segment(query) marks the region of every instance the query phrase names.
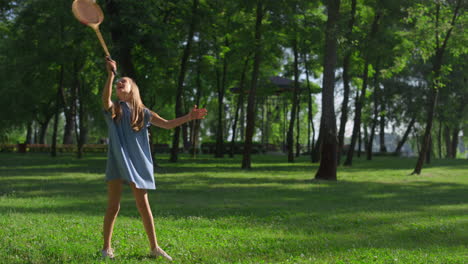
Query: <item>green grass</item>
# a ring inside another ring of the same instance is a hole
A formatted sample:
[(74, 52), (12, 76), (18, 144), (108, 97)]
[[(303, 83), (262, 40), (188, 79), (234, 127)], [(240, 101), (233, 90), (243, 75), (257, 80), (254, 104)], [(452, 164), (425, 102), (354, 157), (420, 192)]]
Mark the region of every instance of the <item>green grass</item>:
[[(160, 165), (165, 167), (155, 174), (158, 190), (149, 192), (159, 243), (179, 263), (438, 263), (468, 263), (468, 162), (464, 160), (434, 160), (432, 164), (424, 168), (421, 176), (408, 176), (415, 163), (414, 159), (379, 157), (370, 162), (356, 159), (353, 168), (339, 168), (338, 182), (311, 181), (317, 168), (317, 164), (310, 164), (304, 156), (293, 164), (288, 164), (284, 156), (254, 156), (253, 168), (249, 173), (239, 169), (241, 157), (220, 159), (202, 156), (194, 160), (184, 155), (178, 164), (166, 163), (167, 156), (159, 156)], [(101, 263), (100, 250), (102, 246), (102, 224), (106, 203), (106, 186), (104, 180), (105, 156), (89, 156), (81, 160), (68, 156), (51, 158), (44, 154), (0, 154), (0, 263)], [(148, 263), (156, 260), (148, 258), (149, 245), (130, 190), (126, 185), (123, 194), (120, 213), (115, 226), (113, 243), (117, 256), (115, 263)]]

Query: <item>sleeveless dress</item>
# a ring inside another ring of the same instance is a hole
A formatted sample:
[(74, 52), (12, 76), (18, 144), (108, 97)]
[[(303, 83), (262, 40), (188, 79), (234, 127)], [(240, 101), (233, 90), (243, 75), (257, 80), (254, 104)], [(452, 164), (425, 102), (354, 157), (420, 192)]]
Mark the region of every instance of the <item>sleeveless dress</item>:
[(121, 179), (126, 183), (134, 182), (137, 189), (156, 189), (153, 171), (153, 163), (150, 149), (148, 133), (148, 128), (151, 124), (150, 121), (151, 113), (146, 107), (144, 110), (144, 126), (140, 131), (136, 132), (132, 129), (130, 124), (131, 120), (131, 110), (126, 103), (122, 101), (117, 101), (121, 105), (122, 113), (122, 118), (118, 121), (113, 121), (111, 112), (103, 110), (108, 129), (109, 144), (108, 147), (106, 171), (106, 180)]

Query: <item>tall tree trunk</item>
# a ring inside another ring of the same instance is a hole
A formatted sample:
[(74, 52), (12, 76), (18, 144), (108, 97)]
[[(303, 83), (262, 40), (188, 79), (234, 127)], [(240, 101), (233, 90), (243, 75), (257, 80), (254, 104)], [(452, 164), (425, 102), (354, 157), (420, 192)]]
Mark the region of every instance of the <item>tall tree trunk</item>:
[(24, 143), (27, 144), (32, 144), (33, 130), (33, 122), (31, 121), (32, 122), (28, 122), (27, 129), (26, 139)]
[(293, 42), (294, 64), (294, 89), (293, 94), (292, 105), (290, 114), (291, 114), (289, 122), (289, 127), (287, 135), (288, 162), (294, 162), (294, 138), (293, 140), (294, 132), (294, 124), (296, 120), (297, 109), (298, 107), (299, 85), (299, 79), (298, 66), (298, 54), (297, 39), (297, 35), (294, 36)]
[(338, 30), (337, 26), (339, 15), (340, 0), (330, 0), (328, 3), (328, 16), (325, 35), (324, 70), (322, 100), (322, 112), (320, 130), (320, 134), (322, 135), (321, 150), (321, 156), (320, 165), (314, 179), (331, 180), (336, 180), (337, 160), (337, 133), (334, 103), (335, 68), (337, 57), (337, 46)]
[[(379, 94), (378, 73), (378, 66), (376, 66), (376, 71), (374, 75), (374, 90), (373, 95), (374, 103), (373, 101), (374, 111), (374, 116), (372, 122), (369, 138), (369, 143), (366, 150), (367, 154), (367, 160), (372, 160), (373, 150), (373, 142), (375, 134), (375, 130), (378, 122), (379, 113), (378, 109), (379, 103)], [(378, 63), (375, 64), (378, 65)]]
[[(374, 79), (374, 85), (373, 83), (374, 89), (373, 97), (374, 101), (374, 117), (372, 123), (369, 141), (369, 145), (367, 147), (367, 160), (372, 160), (373, 154), (373, 141), (375, 136), (375, 132), (378, 121), (379, 113), (379, 104), (383, 105), (381, 104), (383, 100), (381, 100), (382, 96), (380, 92), (379, 81), (378, 76), (379, 78), (379, 60), (377, 60), (375, 68)], [(381, 138), (379, 142), (382, 142)]]
[(51, 155), (52, 157), (56, 157), (57, 155), (57, 146), (56, 148), (57, 142), (57, 135), (59, 116), (60, 106), (58, 105), (59, 99), (59, 95), (57, 95), (57, 100), (56, 111), (54, 117), (54, 123), (52, 139), (51, 150)]
[(300, 103), (298, 103), (297, 112), (297, 120), (296, 125), (297, 123), (296, 140), (296, 155), (294, 156), (299, 157), (300, 155), (300, 117), (299, 119), (300, 111)]
[(55, 116), (54, 119), (54, 126), (52, 139), (51, 154), (52, 157), (55, 157), (57, 152), (56, 148), (57, 142), (57, 135), (59, 116), (60, 112), (61, 100), (61, 93), (63, 93), (63, 84), (64, 72), (63, 65), (60, 65), (59, 82), (56, 98)]
[[(369, 133), (367, 127), (365, 123), (362, 124), (362, 128), (364, 131), (364, 137), (363, 139), (364, 143), (364, 147), (367, 147), (369, 144)], [(359, 152), (361, 152), (361, 150), (359, 147)]]
[(319, 162), (321, 158), (321, 148), (322, 136), (320, 130), (319, 131), (319, 135), (316, 142), (315, 146), (312, 151), (311, 156), (311, 162), (314, 163)]
[(429, 142), (429, 147), (427, 153), (426, 151), (426, 155), (425, 160), (427, 164), (430, 164), (431, 162), (431, 157), (433, 146), (432, 142), (433, 143), (432, 137), (431, 135)]
[[(265, 143), (267, 147), (267, 151), (268, 149), (269, 144), (270, 128), (271, 128), (269, 124), (267, 124), (265, 130)], [(266, 112), (267, 110), (266, 116), (266, 120), (269, 121), (273, 120), (270, 105), (268, 102), (266, 105)]]
[(73, 144), (73, 132), (75, 129), (76, 102), (71, 102), (67, 99), (65, 93), (63, 85), (60, 89), (61, 101), (63, 102), (64, 108), (65, 122), (63, 138), (63, 144)]
[(282, 105), (283, 107), (283, 112), (282, 129), (282, 150), (283, 152), (287, 152), (287, 147), (286, 140), (287, 136), (286, 129), (287, 108), (287, 103), (285, 98), (283, 98), (284, 101)]
[(39, 144), (45, 144), (45, 139), (47, 132), (48, 125), (52, 117), (52, 115), (47, 117), (46, 117), (45, 121), (38, 121), (39, 125), (40, 125), (39, 136)]
[(312, 98), (312, 94), (309, 77), (309, 72), (307, 60), (305, 54), (303, 54), (303, 58), (306, 77), (306, 81), (308, 94), (307, 98), (308, 100), (308, 114), (307, 145), (307, 152), (310, 153), (312, 152), (314, 142), (314, 138), (312, 135), (312, 141), (311, 138), (311, 128), (313, 128), (313, 115)]
[(403, 146), (407, 140), (410, 133), (416, 120), (416, 117), (413, 116), (413, 117), (408, 125), (408, 126), (401, 140), (399, 141), (395, 150), (395, 154), (398, 155), (401, 153), (401, 150)]
[(438, 153), (439, 159), (442, 159), (442, 122), (443, 121), (439, 120), (438, 137)]
[(261, 134), (261, 143), (263, 147), (265, 143), (265, 132), (266, 124), (265, 126), (266, 121), (265, 112), (265, 97), (258, 101), (260, 101), (261, 117), (261, 130), (260, 128)]
[(458, 143), (459, 139), (458, 135), (460, 130), (458, 126), (453, 129), (452, 134), (451, 151), (452, 149), (451, 155), (450, 157), (454, 159), (456, 158), (456, 156), (458, 148)]
[(247, 115), (247, 123), (242, 164), (243, 169), (251, 169), (251, 159), (252, 141), (255, 128), (255, 109), (256, 91), (258, 79), (260, 65), (262, 44), (261, 41), (262, 36), (261, 32), (262, 28), (263, 12), (263, 6), (261, 0), (257, 0), (256, 13), (255, 40), (255, 45), (254, 62), (252, 74), (251, 85), (250, 93), (248, 98)]
[(358, 148), (357, 157), (360, 158), (362, 147), (362, 133), (361, 129), (359, 129), (358, 134)]
[(444, 130), (444, 135), (446, 154), (445, 158), (450, 158), (451, 156), (452, 151), (451, 138), (450, 127), (449, 129), (448, 125), (445, 125)]
[[(241, 75), (239, 87), (239, 93), (237, 105), (236, 107), (234, 119), (232, 127), (232, 135), (230, 151), (230, 158), (234, 157), (234, 153), (236, 134), (237, 122), (238, 124), (239, 111), (243, 107), (244, 103), (245, 89), (244, 90), (245, 82), (245, 77), (247, 69), (249, 59), (250, 55), (248, 55), (245, 59)], [(245, 120), (241, 120), (242, 123)]]
[[(217, 127), (216, 148), (215, 157), (220, 158), (224, 157), (224, 130), (223, 126), (224, 122), (224, 102), (223, 104), (225, 89), (226, 82), (227, 66), (227, 59), (225, 53), (223, 60), (223, 67), (222, 78), (221, 83), (217, 85), (218, 89), (218, 122)], [(228, 48), (229, 42), (226, 36), (224, 45)]]
[[(76, 114), (79, 116), (75, 116), (74, 121), (75, 119), (75, 131), (77, 146), (77, 158), (80, 159), (83, 157), (84, 151), (84, 144), (86, 144), (88, 136), (88, 117), (86, 113), (86, 104), (85, 95), (86, 89), (83, 89), (82, 84), (79, 78), (79, 73), (84, 65), (77, 66), (79, 65), (75, 62), (75, 74), (74, 78), (75, 78), (73, 87), (76, 98), (74, 98), (73, 102), (78, 104)], [(77, 119), (80, 122), (77, 125)]]
[(34, 144), (38, 144), (40, 141), (39, 132), (40, 132), (37, 126), (38, 125), (34, 125), (34, 141), (33, 139)]
[[(461, 0), (458, 0), (456, 6), (451, 22), (451, 25), (446, 34), (442, 46), (439, 46), (439, 32), (436, 33), (436, 37), (437, 43), (432, 73), (433, 73), (433, 77), (429, 99), (428, 109), (427, 113), (426, 122), (426, 126), (423, 141), (417, 162), (414, 171), (410, 174), (420, 174), (423, 166), (424, 159), (429, 148), (430, 141), (435, 109), (437, 105), (438, 93), (441, 85), (440, 83), (441, 71), (443, 60), (443, 56), (449, 39), (452, 31), (454, 27), (455, 23), (461, 4)], [(436, 19), (438, 22), (439, 16), (439, 6), (437, 9)], [(437, 2), (438, 7), (441, 2)]]
[[(183, 116), (183, 104), (182, 99), (184, 86), (184, 82), (187, 69), (188, 60), (190, 56), (193, 39), (197, 17), (198, 8), (199, 0), (193, 0), (192, 13), (192, 17), (190, 25), (187, 39), (187, 43), (184, 49), (182, 58), (181, 59), (181, 64), (178, 78), (178, 82), (176, 94), (176, 101), (175, 110), (176, 118)], [(180, 126), (175, 128), (172, 145), (171, 151), (170, 162), (177, 162), (178, 158), (179, 143), (180, 137)]]
[[(375, 129), (377, 125), (378, 120), (378, 105), (375, 98), (374, 99), (374, 117), (372, 121), (370, 132), (369, 136), (368, 143), (366, 146), (366, 156), (367, 160), (372, 160), (373, 148), (373, 142), (375, 134)], [(374, 96), (375, 97), (376, 97), (375, 93)]]
[(381, 92), (381, 96), (379, 97), (380, 107), (381, 105), (380, 114), (380, 152), (382, 153), (386, 153), (387, 151), (386, 145), (385, 142), (385, 127), (386, 123), (385, 119), (386, 113), (386, 104), (384, 98), (384, 94), (382, 90)]
[[(115, 0), (106, 0), (105, 3), (106, 15), (109, 19), (108, 20), (110, 23), (110, 31), (113, 44), (114, 43), (119, 43), (116, 45), (117, 49), (114, 49), (114, 56), (118, 59), (119, 63), (119, 71), (121, 76), (126, 76), (131, 78), (135, 80), (137, 79), (135, 68), (133, 64), (132, 54), (131, 53), (135, 43), (134, 44), (132, 39), (128, 38), (128, 34), (125, 21), (122, 21), (121, 10), (126, 7), (122, 5), (121, 1)], [(140, 93), (142, 98), (145, 98), (145, 89), (141, 86)]]
[[(243, 101), (240, 107), (240, 111), (239, 126), (239, 138), (243, 140), (245, 137), (246, 120), (246, 116), (245, 112), (246, 110), (244, 102)], [(245, 98), (245, 95), (244, 96)]]
[[(197, 66), (196, 73), (196, 89), (195, 104), (200, 107), (200, 102), (202, 94), (201, 73), (201, 64), (202, 58), (201, 54), (198, 54)], [(197, 143), (199, 135), (200, 125), (200, 120), (194, 120), (190, 122), (192, 122), (192, 126), (193, 128), (191, 141), (192, 143), (191, 154), (194, 159), (198, 151), (197, 147)], [(200, 41), (199, 43), (199, 49), (200, 47)]]
[[(185, 123), (181, 125), (182, 137), (183, 150), (185, 153), (189, 149), (191, 144), (189, 138), (189, 124), (187, 123)], [(187, 106), (183, 108), (186, 109), (191, 109), (190, 105), (188, 108)]]
[(344, 165), (351, 166), (355, 147), (356, 143), (356, 139), (361, 123), (361, 116), (362, 108), (364, 104), (366, 91), (367, 90), (369, 61), (369, 51), (368, 51), (371, 41), (376, 35), (378, 30), (378, 26), (381, 15), (380, 11), (377, 11), (374, 17), (372, 26), (367, 43), (365, 52), (363, 79), (362, 90), (359, 97), (356, 101), (355, 106), (355, 111), (353, 131), (351, 141), (350, 147), (348, 151), (346, 161), (345, 159)]
[(344, 136), (346, 128), (346, 124), (348, 119), (349, 104), (350, 82), (351, 77), (349, 75), (350, 62), (352, 53), (352, 30), (354, 25), (356, 9), (356, 0), (351, 0), (351, 16), (348, 22), (348, 26), (346, 34), (346, 42), (348, 43), (347, 47), (343, 61), (343, 85), (344, 89), (343, 94), (343, 99), (341, 108), (340, 125), (338, 135), (338, 165), (340, 162), (344, 145)]

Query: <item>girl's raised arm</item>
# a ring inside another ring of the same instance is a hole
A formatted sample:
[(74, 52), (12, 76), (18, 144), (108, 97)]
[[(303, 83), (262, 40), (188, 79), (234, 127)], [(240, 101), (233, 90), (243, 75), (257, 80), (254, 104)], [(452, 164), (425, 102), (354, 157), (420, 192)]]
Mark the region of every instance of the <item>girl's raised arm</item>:
[(113, 105), (111, 98), (112, 92), (112, 84), (115, 77), (114, 73), (117, 69), (117, 67), (116, 62), (112, 60), (108, 57), (106, 57), (106, 68), (108, 73), (108, 77), (106, 82), (103, 88), (102, 99), (102, 103), (103, 107), (106, 111), (110, 109)]

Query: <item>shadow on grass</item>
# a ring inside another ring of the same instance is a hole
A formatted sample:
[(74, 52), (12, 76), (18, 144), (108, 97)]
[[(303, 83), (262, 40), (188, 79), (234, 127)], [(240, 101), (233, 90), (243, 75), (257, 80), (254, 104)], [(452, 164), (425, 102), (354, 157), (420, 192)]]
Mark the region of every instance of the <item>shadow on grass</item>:
[[(156, 174), (157, 190), (149, 194), (155, 217), (166, 217), (174, 219), (184, 219), (190, 217), (200, 217), (206, 219), (228, 218), (232, 219), (243, 218), (256, 225), (267, 227), (274, 223), (274, 228), (294, 232), (313, 235), (319, 229), (331, 232), (345, 232), (364, 226), (369, 230), (382, 228), (386, 225), (402, 221), (400, 214), (428, 217), (435, 215), (462, 217), (466, 215), (466, 211), (456, 210), (437, 209), (437, 206), (466, 204), (467, 185), (447, 182), (434, 182), (421, 180), (402, 183), (383, 183), (367, 181), (353, 181), (341, 180), (337, 182), (314, 181), (295, 175), (291, 176), (275, 175), (271, 171), (311, 170), (314, 165), (295, 164), (293, 168), (286, 166), (264, 162), (254, 168), (252, 176), (236, 174), (237, 170), (227, 166), (213, 167), (202, 164), (226, 164), (225, 160), (212, 160), (200, 163), (195, 167), (166, 167), (167, 174)], [(107, 196), (104, 176), (105, 158), (99, 156), (78, 160), (67, 157), (61, 157), (56, 160), (39, 156), (10, 156), (0, 164), (0, 214), (19, 213), (83, 215), (99, 216), (104, 214)], [(126, 186), (121, 203), (120, 215), (139, 218), (131, 192)], [(409, 239), (422, 239), (418, 232), (440, 234), (439, 230), (422, 230), (416, 229), (391, 232), (390, 236), (405, 236)], [(375, 219), (357, 219), (358, 214), (390, 214), (387, 218), (380, 216)], [(40, 198), (44, 201), (31, 205), (23, 204), (23, 198), (33, 201)], [(222, 177), (216, 172), (232, 171), (234, 176)], [(455, 244), (466, 243), (467, 236), (459, 235), (459, 240)], [(352, 244), (352, 239), (344, 239), (341, 243)], [(425, 240), (420, 242), (428, 246), (432, 243)], [(47, 204), (48, 200), (55, 202), (53, 206)], [(80, 173), (76, 175), (67, 175), (67, 173)], [(384, 242), (376, 247), (388, 245)], [(193, 175), (182, 175), (189, 172)]]

